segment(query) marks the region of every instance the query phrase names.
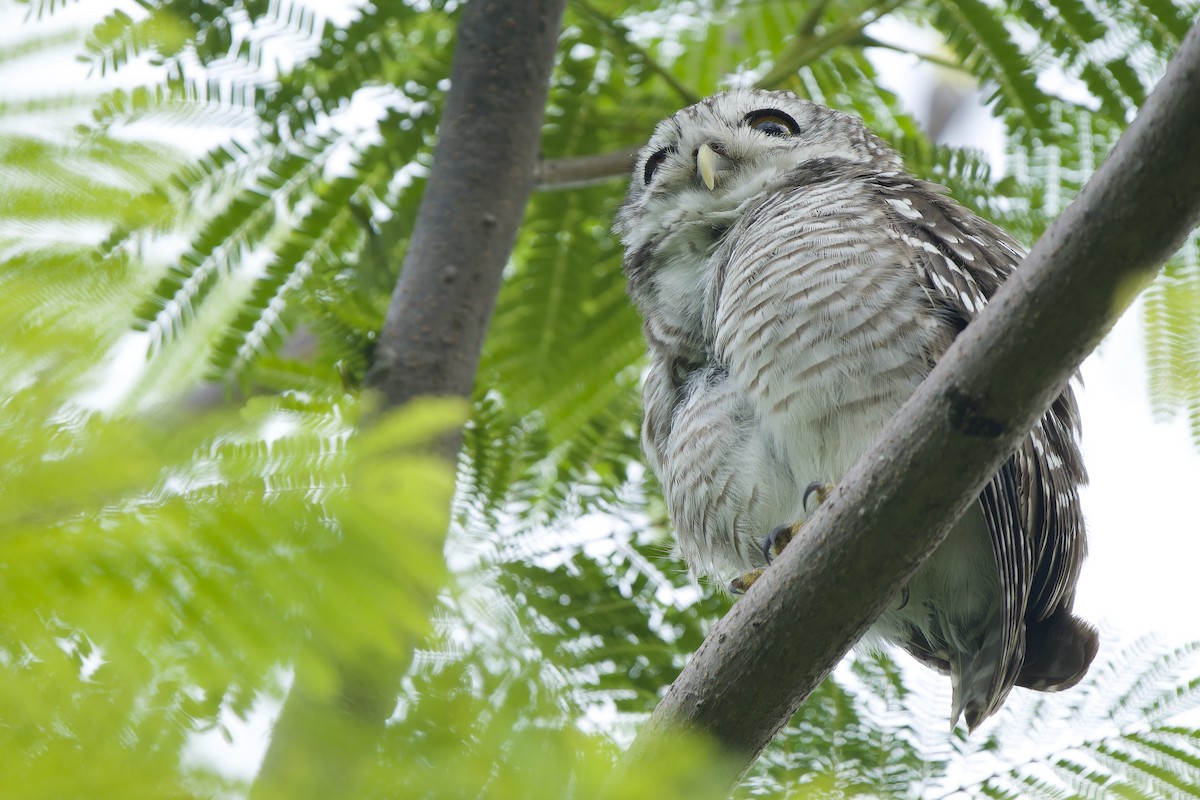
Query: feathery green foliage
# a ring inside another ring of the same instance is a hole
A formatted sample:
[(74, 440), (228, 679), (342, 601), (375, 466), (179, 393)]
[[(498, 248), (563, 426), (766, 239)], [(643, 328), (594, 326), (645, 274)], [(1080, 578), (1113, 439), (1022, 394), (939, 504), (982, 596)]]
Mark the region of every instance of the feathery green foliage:
[(1144, 308), (1145, 333), (1151, 397), (1155, 410), (1160, 416), (1168, 418), (1177, 413), (1185, 414), (1193, 441), (1200, 442), (1200, 359), (1200, 249), (1194, 239), (1182, 253), (1168, 264), (1163, 275), (1147, 290)]
[[(112, 93), (98, 110), (97, 129), (156, 117), (164, 124), (185, 124), (187, 108), (216, 120), (235, 110), (245, 134), (215, 145), (209, 156), (180, 170), (167, 191), (178, 206), (193, 201), (188, 250), (170, 266), (137, 314), (158, 347), (203, 364), (208, 375), (254, 384), (260, 359), (276, 364), (292, 330), (315, 331), (318, 350), (340, 362), (348, 381), (360, 380), (389, 283), (414, 220), (417, 181), (428, 158), (456, 20), (454, 4), (348, 5), (329, 16), (302, 3), (248, 3), (225, 7), (147, 0), (143, 18), (115, 12), (92, 33), (87, 57), (99, 72), (147, 55), (166, 70), (162, 84)], [(586, 155), (636, 143), (666, 111), (730, 84), (765, 82), (856, 112), (904, 151), (914, 172), (937, 179), (1030, 242), (1087, 178), (1156, 78), (1196, 9), (1186, 5), (1110, 3), (1096, 8), (1070, 0), (1022, 0), (1007, 6), (964, 2), (813, 4), (786, 3), (615, 4), (580, 0), (570, 7), (548, 107), (542, 152), (548, 157)], [(618, 254), (606, 227), (622, 190), (608, 185), (538, 199), (530, 211), (488, 345), (471, 433), (484, 439), (466, 450), (481, 458), (501, 439), (511, 444), (505, 470), (469, 461), (465, 475), (481, 510), (513, 504), (556, 517), (580, 507), (579, 478), (589, 485), (588, 497), (609, 498), (637, 453), (628, 388), (637, 375), (639, 352), (637, 323), (621, 297)], [(954, 65), (982, 82), (1009, 134), (1010, 176), (995, 180), (975, 153), (931, 144), (882, 83), (869, 54), (879, 44), (870, 23), (888, 16), (943, 37), (949, 57), (915, 47), (914, 56)], [(1147, 315), (1154, 347), (1153, 387), (1162, 409), (1188, 408), (1187, 342), (1194, 340), (1175, 313)], [(211, 297), (219, 298), (220, 312), (203, 313)], [(272, 64), (263, 54), (280, 52), (288, 58)], [(191, 335), (202, 345), (175, 345)]]
[[(882, 654), (860, 659), (826, 683), (791, 723), (782, 739), (786, 747), (773, 748), (754, 770), (744, 790), (746, 797), (765, 789), (770, 796), (781, 796), (786, 787), (813, 786), (818, 796), (844, 796), (864, 793), (885, 797), (1006, 797), (1051, 798), (1089, 795), (1101, 785), (1109, 797), (1121, 792), (1140, 798), (1194, 797), (1193, 763), (1200, 754), (1200, 730), (1165, 724), (1158, 713), (1179, 714), (1196, 708), (1198, 697), (1188, 676), (1197, 670), (1196, 645), (1170, 649), (1149, 637), (1129, 644), (1095, 665), (1085, 680), (1068, 695), (1016, 694), (993, 720), (973, 737), (943, 732), (946, 692), (929, 675), (902, 668)], [(839, 731), (832, 748), (822, 747), (824, 732), (832, 727)], [(931, 693), (942, 703), (930, 713)], [(823, 712), (837, 722), (817, 716)]]

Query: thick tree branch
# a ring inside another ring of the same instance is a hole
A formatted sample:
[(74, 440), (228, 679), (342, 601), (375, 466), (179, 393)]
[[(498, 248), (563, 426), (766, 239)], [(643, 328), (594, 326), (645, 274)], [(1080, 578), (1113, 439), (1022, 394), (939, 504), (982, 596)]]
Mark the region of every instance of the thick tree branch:
[(661, 702), (626, 756), (626, 764), (653, 758), (676, 725), (708, 732), (739, 760), (734, 771), (746, 769), (811, 692), (886, 607), (1060, 391), (1072, 373), (1200, 220), (1200, 25), (1190, 32), (1158, 87), (1096, 175), (1044, 235), (1021, 267), (955, 344), (780, 558), (715, 627)]
[[(397, 286), (394, 291), (366, 383), (383, 394), (386, 408), (424, 395), (470, 396), (484, 336), (517, 231), (534, 184), (541, 125), (565, 0), (472, 0), (463, 11), (448, 93), (431, 171)], [(339, 664), (340, 690), (335, 698), (312, 697), (296, 683), (273, 732), (272, 743), (252, 792), (255, 799), (356, 797), (363, 770), (377, 757), (375, 745), (391, 712), (407, 661), (365, 652), (352, 662)], [(462, 436), (460, 431), (440, 442), (439, 449), (452, 463)]]

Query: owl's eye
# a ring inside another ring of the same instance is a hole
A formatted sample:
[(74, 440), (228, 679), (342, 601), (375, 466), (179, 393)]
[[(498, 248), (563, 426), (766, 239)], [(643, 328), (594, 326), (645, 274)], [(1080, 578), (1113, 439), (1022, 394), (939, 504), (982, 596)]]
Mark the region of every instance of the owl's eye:
[(778, 136), (783, 137), (798, 134), (799, 127), (793, 118), (787, 114), (777, 109), (762, 109), (746, 114), (745, 123), (754, 129), (771, 136)]
[(660, 150), (656, 152), (648, 158), (644, 170), (644, 182), (647, 186), (651, 182), (653, 175), (669, 154), (674, 151), (674, 148), (668, 147)]

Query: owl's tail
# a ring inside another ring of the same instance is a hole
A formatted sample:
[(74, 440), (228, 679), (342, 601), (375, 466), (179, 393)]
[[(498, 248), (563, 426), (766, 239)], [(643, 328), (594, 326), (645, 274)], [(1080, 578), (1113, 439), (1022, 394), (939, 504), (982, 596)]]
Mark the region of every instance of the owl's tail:
[(1089, 624), (1063, 608), (1047, 619), (1027, 624), (1025, 658), (1016, 681), (1017, 685), (1040, 691), (1054, 692), (1073, 687), (1083, 678), (1098, 651), (1099, 641), (1097, 630)]
[(1055, 692), (1075, 686), (1085, 675), (1098, 650), (1099, 638), (1096, 629), (1063, 608), (1044, 620), (1027, 623), (1024, 635), (1023, 661), (1005, 657), (999, 627), (993, 627), (977, 648), (964, 648), (950, 655), (950, 667), (953, 696), (951, 728), (963, 714), (971, 732), (1003, 704), (1013, 685), (1046, 692)]

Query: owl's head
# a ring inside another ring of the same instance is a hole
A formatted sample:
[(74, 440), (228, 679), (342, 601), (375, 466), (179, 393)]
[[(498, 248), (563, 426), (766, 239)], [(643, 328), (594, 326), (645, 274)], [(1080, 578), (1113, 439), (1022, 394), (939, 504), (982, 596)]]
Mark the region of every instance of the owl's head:
[(749, 200), (788, 183), (790, 173), (803, 165), (821, 162), (833, 165), (870, 164), (880, 172), (901, 169), (898, 155), (854, 117), (802, 99), (786, 91), (738, 90), (710, 97), (679, 111), (659, 124), (649, 142), (639, 152), (625, 203), (617, 216), (615, 227), (629, 253), (662, 236), (664, 231), (682, 223), (707, 219), (720, 228), (720, 218), (739, 214)]

